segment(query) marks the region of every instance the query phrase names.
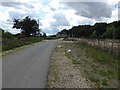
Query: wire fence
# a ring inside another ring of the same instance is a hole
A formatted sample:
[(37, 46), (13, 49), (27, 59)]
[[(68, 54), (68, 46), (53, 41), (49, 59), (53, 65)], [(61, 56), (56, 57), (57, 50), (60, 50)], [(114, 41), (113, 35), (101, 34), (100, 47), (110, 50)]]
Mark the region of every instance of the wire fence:
[(98, 39), (100, 40), (96, 39), (88, 39), (74, 38), (69, 38), (69, 40), (77, 41), (78, 42), (82, 44), (84, 44), (97, 49), (102, 50), (115, 55), (116, 56), (120, 57), (120, 40), (112, 39)]

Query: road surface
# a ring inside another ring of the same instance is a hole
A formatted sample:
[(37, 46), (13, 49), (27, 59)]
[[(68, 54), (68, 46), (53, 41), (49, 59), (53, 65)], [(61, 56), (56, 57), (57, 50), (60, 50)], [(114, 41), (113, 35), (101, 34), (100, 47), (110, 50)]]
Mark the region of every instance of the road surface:
[(50, 40), (52, 41), (40, 42), (38, 43), (29, 47), (18, 51), (11, 54), (6, 55), (2, 57), (2, 88), (45, 88), (46, 84), (48, 71), (49, 67), (50, 57), (55, 44), (58, 41), (54, 40)]

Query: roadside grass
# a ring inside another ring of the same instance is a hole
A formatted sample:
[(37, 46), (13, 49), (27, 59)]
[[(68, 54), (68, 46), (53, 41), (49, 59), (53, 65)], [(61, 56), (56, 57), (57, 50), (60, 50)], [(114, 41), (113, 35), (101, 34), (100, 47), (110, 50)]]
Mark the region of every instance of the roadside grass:
[(117, 62), (117, 57), (114, 56), (110, 54), (100, 50), (98, 50), (94, 48), (87, 46), (83, 46), (81, 44), (81, 48), (82, 47), (86, 50), (87, 55), (94, 59), (94, 61), (96, 61), (102, 64), (109, 64), (107, 63), (111, 64)]
[(72, 60), (72, 63), (75, 64), (80, 64), (80, 61), (76, 60)]
[(58, 80), (58, 73), (59, 69), (58, 71), (58, 66), (54, 64), (54, 67), (53, 65), (52, 70), (55, 70), (51, 72), (54, 74), (52, 75), (56, 78), (54, 78), (54, 82)]
[(44, 37), (46, 38), (42, 37), (26, 37), (24, 38), (19, 39), (17, 38), (11, 38), (13, 39), (9, 38), (2, 38), (2, 47), (0, 48), (1, 52), (3, 51), (7, 51), (12, 49), (26, 45), (29, 45), (33, 43), (40, 42), (43, 40), (54, 40), (59, 38), (51, 37)]
[[(118, 60), (120, 60), (120, 58), (117, 57), (111, 54), (95, 48), (91, 47), (90, 46), (78, 43), (63, 43), (64, 49), (67, 57), (71, 59), (73, 63), (74, 64), (80, 67), (81, 67), (84, 72), (83, 76), (84, 75), (85, 75), (87, 79), (94, 83), (95, 85), (95, 87), (100, 88), (109, 88), (118, 87), (118, 79), (120, 79), (120, 71), (118, 67)], [(71, 52), (66, 52), (67, 49), (71, 49)]]
[[(54, 86), (54, 83), (55, 85), (58, 81), (59, 83), (59, 73), (60, 75), (59, 67), (56, 62), (56, 56), (58, 53), (58, 48), (55, 48), (52, 54), (50, 65), (49, 71), (48, 74), (47, 84), (47, 88), (51, 88)], [(51, 87), (51, 86), (52, 86), (52, 87)]]
[(2, 45), (0, 45), (0, 52), (2, 52)]
[(50, 76), (48, 77), (47, 86), (48, 87), (50, 87), (54, 82), (55, 84), (57, 80), (58, 82), (58, 70), (59, 72), (58, 67), (59, 66), (55, 65), (54, 61), (53, 64), (50, 68), (49, 73)]
[(28, 38), (23, 38), (19, 40), (16, 38), (12, 39), (4, 38), (2, 40), (2, 51), (5, 51), (13, 49), (19, 47), (26, 45), (27, 45), (38, 42), (42, 41), (42, 39), (40, 38), (30, 37)]

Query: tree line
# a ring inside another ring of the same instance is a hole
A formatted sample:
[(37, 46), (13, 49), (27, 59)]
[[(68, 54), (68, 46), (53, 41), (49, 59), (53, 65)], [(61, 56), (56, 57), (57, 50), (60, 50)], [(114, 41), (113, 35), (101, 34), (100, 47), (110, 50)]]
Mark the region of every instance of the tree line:
[(27, 16), (23, 19), (14, 19), (13, 22), (13, 27), (11, 28), (15, 29), (14, 28), (22, 30), (20, 31), (22, 32), (15, 34), (13, 34), (7, 31), (4, 31), (1, 27), (0, 30), (2, 34), (2, 38), (7, 38), (11, 39), (18, 38), (18, 39), (30, 37), (46, 37), (46, 33), (42, 32), (40, 28), (39, 30), (39, 25), (37, 21), (36, 20), (31, 18), (28, 16)]
[(11, 28), (21, 29), (21, 32), (16, 34), (13, 34), (4, 30), (1, 28), (0, 29), (0, 34), (2, 37), (2, 51), (10, 50), (11, 49), (22, 46), (38, 42), (44, 39), (46, 39), (47, 35), (46, 37), (46, 33), (42, 32), (41, 34), (41, 30), (39, 28), (39, 24), (36, 20), (31, 18), (28, 16), (23, 19), (14, 19), (13, 22), (13, 27)]
[(68, 30), (64, 29), (60, 32), (59, 32), (56, 34), (63, 35), (66, 37), (67, 37), (82, 38), (80, 37), (85, 38), (93, 38), (102, 39), (100, 38), (105, 39), (105, 38), (112, 39), (120, 39), (120, 21), (115, 21), (111, 23), (106, 24), (108, 23), (103, 22), (99, 23), (95, 23), (94, 25), (82, 25), (74, 26), (70, 29)]

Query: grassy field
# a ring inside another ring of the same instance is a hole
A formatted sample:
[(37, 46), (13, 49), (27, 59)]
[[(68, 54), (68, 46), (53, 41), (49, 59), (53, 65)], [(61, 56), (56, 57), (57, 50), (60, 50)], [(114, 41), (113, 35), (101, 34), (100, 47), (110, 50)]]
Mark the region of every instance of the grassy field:
[[(101, 88), (101, 87), (106, 88), (114, 88), (118, 87), (118, 79), (120, 79), (120, 72), (118, 72), (118, 60), (120, 60), (120, 58), (117, 57), (113, 55), (108, 53), (101, 50), (98, 50), (94, 48), (90, 47), (86, 45), (83, 45), (79, 43), (74, 43), (74, 42), (72, 43), (63, 43), (63, 46), (65, 50), (66, 54), (66, 56), (72, 60), (73, 64), (74, 64), (82, 68), (83, 72), (84, 72), (83, 75), (88, 79), (94, 83), (96, 87)], [(70, 50), (72, 51), (68, 53), (67, 50), (71, 49)]]

